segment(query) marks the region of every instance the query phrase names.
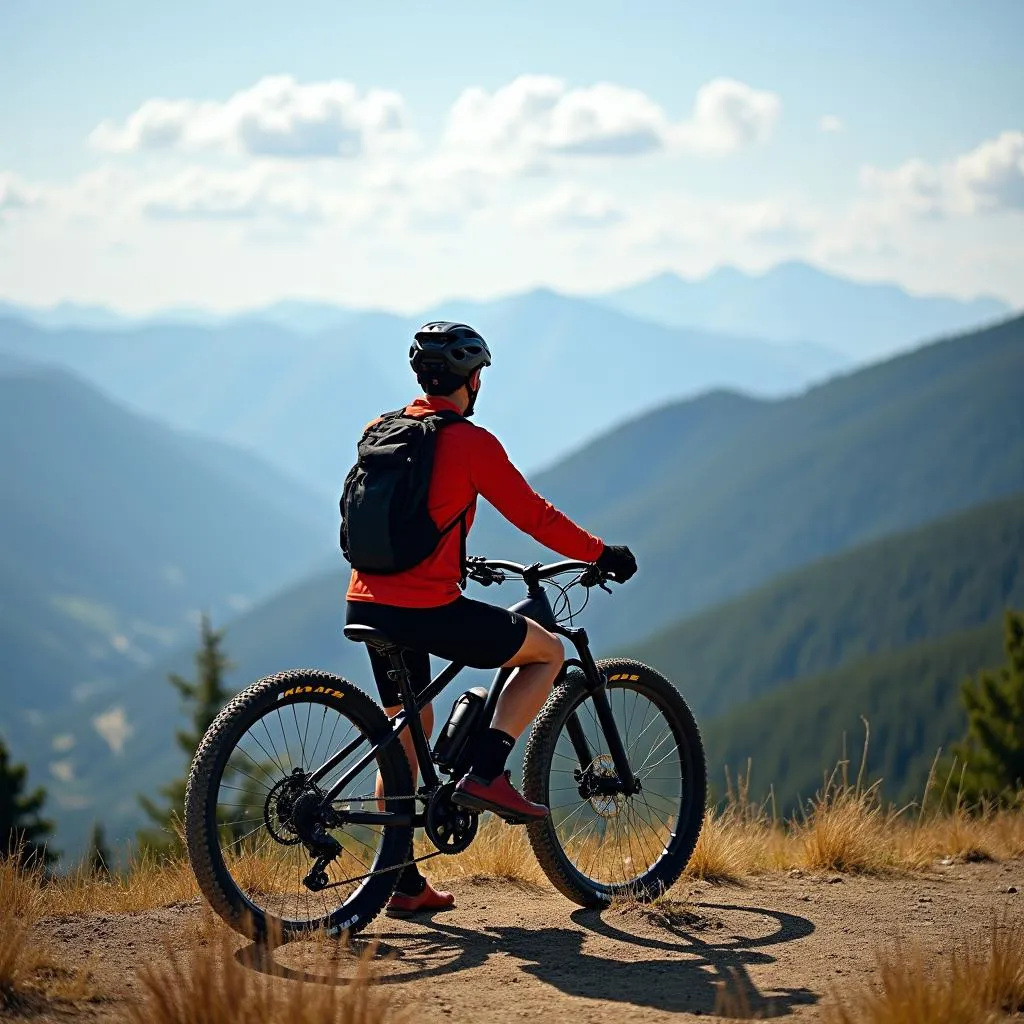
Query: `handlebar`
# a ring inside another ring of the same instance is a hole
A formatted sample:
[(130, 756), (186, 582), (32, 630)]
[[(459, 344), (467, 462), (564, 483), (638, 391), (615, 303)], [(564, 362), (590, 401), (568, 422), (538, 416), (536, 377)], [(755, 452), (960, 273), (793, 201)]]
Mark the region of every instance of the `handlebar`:
[(504, 581), (506, 573), (522, 577), (529, 584), (534, 584), (568, 572), (577, 572), (581, 574), (580, 584), (587, 587), (603, 585), (608, 580), (617, 581), (614, 575), (600, 570), (595, 563), (572, 560), (564, 560), (548, 564), (535, 563), (528, 565), (497, 559), (492, 560), (481, 556), (468, 557), (466, 571), (468, 577), (486, 586)]

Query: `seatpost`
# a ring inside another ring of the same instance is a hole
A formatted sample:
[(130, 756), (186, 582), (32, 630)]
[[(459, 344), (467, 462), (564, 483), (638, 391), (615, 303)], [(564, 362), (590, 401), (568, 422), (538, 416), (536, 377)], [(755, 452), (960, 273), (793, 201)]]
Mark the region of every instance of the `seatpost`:
[(432, 755), (421, 725), (415, 694), (412, 688), (410, 672), (405, 660), (403, 649), (394, 646), (389, 652), (389, 659), (392, 666), (387, 677), (398, 686), (401, 695), (406, 717), (406, 722), (411, 734), (421, 774), (425, 783), (432, 786), (437, 783), (437, 776), (433, 769)]

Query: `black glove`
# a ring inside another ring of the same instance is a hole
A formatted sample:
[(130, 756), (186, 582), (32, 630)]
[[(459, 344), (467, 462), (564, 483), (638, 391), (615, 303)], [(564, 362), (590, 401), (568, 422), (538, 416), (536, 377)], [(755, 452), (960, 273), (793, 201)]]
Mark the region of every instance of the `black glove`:
[(624, 546), (606, 545), (596, 562), (597, 567), (603, 572), (612, 574), (618, 582), (624, 583), (637, 573), (637, 563), (635, 557), (628, 547)]

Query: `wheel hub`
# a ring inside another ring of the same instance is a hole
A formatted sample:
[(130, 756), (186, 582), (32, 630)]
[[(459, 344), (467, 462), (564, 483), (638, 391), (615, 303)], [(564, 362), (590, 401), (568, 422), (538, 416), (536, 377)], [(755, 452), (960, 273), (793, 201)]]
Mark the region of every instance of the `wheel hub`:
[(580, 795), (583, 799), (588, 800), (596, 813), (603, 818), (612, 818), (618, 815), (625, 801), (625, 793), (616, 771), (613, 760), (609, 754), (599, 754), (584, 771), (577, 773)]

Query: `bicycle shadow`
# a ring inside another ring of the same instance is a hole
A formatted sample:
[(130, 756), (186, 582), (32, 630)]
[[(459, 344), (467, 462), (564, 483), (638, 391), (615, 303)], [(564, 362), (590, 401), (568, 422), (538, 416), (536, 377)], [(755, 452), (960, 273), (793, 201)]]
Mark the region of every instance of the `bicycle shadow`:
[[(517, 926), (488, 926), (478, 931), (444, 921), (441, 915), (423, 922), (417, 932), (385, 932), (373, 939), (358, 938), (348, 945), (349, 955), (360, 955), (372, 948), (387, 961), (379, 981), (383, 984), (411, 984), (483, 966), (495, 953), (518, 961), (517, 970), (569, 995), (667, 1011), (709, 1014), (722, 1013), (727, 1006), (743, 1008), (743, 1015), (770, 1018), (790, 1013), (798, 1006), (815, 1004), (820, 996), (806, 988), (784, 988), (761, 992), (749, 974), (749, 967), (771, 964), (777, 960), (764, 948), (795, 941), (814, 933), (815, 925), (804, 917), (763, 908), (722, 904), (693, 904), (695, 910), (741, 912), (775, 920), (776, 930), (762, 936), (726, 935), (718, 942), (685, 927), (665, 925), (666, 938), (634, 934), (617, 927), (595, 910), (577, 910), (569, 916), (576, 927), (529, 928)], [(273, 964), (269, 969), (278, 976), (324, 984), (344, 984), (347, 980), (339, 974)], [(255, 970), (267, 970), (266, 950), (254, 954), (255, 946), (240, 949), (237, 959)], [(585, 949), (588, 933), (605, 940), (601, 953)]]

